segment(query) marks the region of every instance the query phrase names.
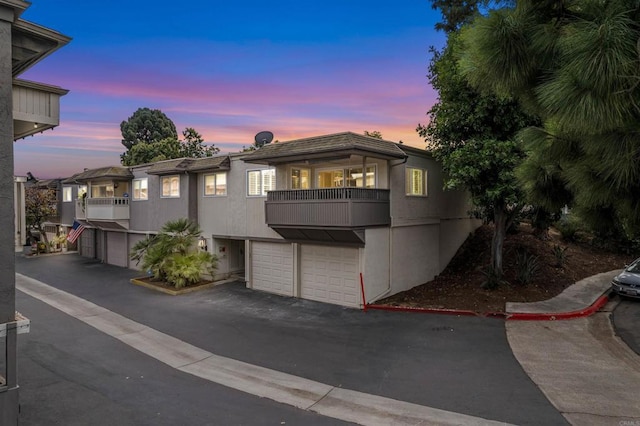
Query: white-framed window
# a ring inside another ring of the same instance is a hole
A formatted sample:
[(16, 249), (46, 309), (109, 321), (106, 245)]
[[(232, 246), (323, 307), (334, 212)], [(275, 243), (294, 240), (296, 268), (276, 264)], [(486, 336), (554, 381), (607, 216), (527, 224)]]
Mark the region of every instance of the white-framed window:
[(62, 190), (63, 194), (63, 202), (72, 202), (72, 187), (70, 186), (63, 186)]
[(247, 196), (266, 196), (267, 191), (275, 190), (275, 169), (264, 169), (262, 170), (251, 170), (247, 172)]
[(357, 187), (376, 188), (376, 165), (366, 166), (366, 174), (363, 186), (363, 176), (362, 167), (354, 167), (348, 168), (324, 169), (316, 171), (316, 188), (323, 188), (348, 187)]
[(427, 171), (423, 169), (408, 167), (406, 169), (406, 196), (427, 196)]
[(132, 183), (133, 200), (148, 200), (148, 178), (141, 178), (137, 179), (134, 179)]
[(113, 198), (115, 193), (114, 192), (114, 185), (111, 183), (107, 184), (96, 184), (91, 186), (91, 198)]
[(225, 171), (220, 173), (208, 174), (204, 176), (204, 196), (227, 196), (227, 175)]
[(165, 176), (161, 178), (161, 198), (180, 198), (180, 175), (173, 175), (171, 176)]
[(310, 180), (311, 175), (310, 170), (306, 168), (291, 168), (291, 174), (290, 189), (310, 189), (311, 185), (311, 178)]

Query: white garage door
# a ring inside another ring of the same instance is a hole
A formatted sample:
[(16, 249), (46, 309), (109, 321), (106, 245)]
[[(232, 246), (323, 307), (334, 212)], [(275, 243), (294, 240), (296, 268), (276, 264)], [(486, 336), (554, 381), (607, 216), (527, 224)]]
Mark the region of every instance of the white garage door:
[(118, 232), (106, 232), (107, 242), (107, 263), (113, 265), (127, 267), (128, 261), (128, 255), (126, 243), (126, 234)]
[(252, 287), (255, 289), (288, 296), (293, 296), (293, 249), (291, 244), (287, 243), (252, 242)]
[(359, 280), (359, 253), (357, 248), (334, 247), (330, 246), (301, 245), (301, 298), (320, 301), (352, 307), (358, 307), (360, 303)]

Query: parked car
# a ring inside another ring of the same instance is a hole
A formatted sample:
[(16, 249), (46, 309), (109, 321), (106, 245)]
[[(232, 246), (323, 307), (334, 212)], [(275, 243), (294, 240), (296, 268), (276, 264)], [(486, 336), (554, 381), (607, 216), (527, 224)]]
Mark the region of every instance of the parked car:
[(611, 287), (614, 292), (622, 296), (636, 298), (640, 298), (640, 257), (626, 267), (624, 271), (615, 277), (613, 279)]

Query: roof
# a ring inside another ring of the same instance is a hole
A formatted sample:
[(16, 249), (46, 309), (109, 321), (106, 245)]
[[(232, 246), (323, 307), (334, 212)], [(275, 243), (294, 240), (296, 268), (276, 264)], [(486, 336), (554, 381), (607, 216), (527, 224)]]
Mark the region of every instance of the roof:
[(63, 183), (69, 183), (86, 182), (91, 180), (102, 179), (128, 180), (133, 178), (133, 175), (128, 167), (113, 166), (104, 167), (95, 169), (89, 169), (75, 175), (63, 181)]
[(228, 170), (230, 162), (229, 157), (225, 155), (221, 156), (217, 156), (200, 158), (185, 158), (163, 161), (152, 164), (149, 168), (146, 173), (160, 175), (173, 173), (194, 172), (217, 169)]
[(245, 156), (243, 160), (250, 163), (271, 164), (284, 163), (305, 160), (345, 157), (351, 155), (360, 155), (379, 158), (392, 159), (403, 159), (408, 156), (397, 143), (349, 132), (340, 133), (306, 138), (285, 142), (268, 144)]

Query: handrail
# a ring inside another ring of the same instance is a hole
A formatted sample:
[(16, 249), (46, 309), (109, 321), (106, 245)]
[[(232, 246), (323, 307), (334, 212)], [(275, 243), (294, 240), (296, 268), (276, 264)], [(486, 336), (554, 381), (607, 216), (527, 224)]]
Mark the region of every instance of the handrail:
[(389, 189), (359, 188), (323, 188), (321, 189), (297, 190), (279, 190), (267, 192), (267, 201), (306, 201), (329, 200), (357, 200), (380, 201), (389, 201)]

